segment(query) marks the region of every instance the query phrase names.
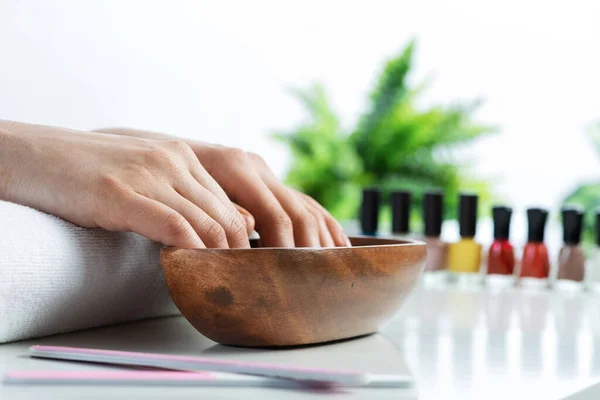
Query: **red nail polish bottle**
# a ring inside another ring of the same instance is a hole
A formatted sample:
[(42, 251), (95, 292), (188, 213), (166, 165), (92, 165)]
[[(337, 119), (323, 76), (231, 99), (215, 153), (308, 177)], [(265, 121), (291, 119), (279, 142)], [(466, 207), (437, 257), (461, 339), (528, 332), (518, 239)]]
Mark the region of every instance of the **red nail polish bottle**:
[(545, 226), (548, 214), (547, 210), (536, 208), (527, 209), (528, 223), (528, 242), (524, 249), (519, 278), (534, 278), (546, 280), (549, 275), (550, 266), (547, 247), (543, 242), (544, 236)]
[(512, 208), (501, 206), (497, 206), (492, 209), (494, 224), (494, 241), (489, 249), (487, 274), (512, 275), (514, 271), (515, 261), (513, 246), (509, 242), (510, 221), (512, 212)]

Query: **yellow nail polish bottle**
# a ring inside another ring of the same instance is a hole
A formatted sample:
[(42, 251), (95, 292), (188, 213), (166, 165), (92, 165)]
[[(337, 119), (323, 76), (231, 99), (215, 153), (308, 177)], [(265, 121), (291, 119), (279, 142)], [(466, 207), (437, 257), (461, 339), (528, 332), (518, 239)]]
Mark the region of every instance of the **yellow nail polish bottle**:
[(449, 246), (448, 265), (449, 271), (453, 273), (479, 273), (481, 261), (482, 246), (474, 240), (476, 232), (477, 218), (477, 209), (478, 197), (474, 194), (461, 194), (460, 198), (459, 211), (460, 241)]

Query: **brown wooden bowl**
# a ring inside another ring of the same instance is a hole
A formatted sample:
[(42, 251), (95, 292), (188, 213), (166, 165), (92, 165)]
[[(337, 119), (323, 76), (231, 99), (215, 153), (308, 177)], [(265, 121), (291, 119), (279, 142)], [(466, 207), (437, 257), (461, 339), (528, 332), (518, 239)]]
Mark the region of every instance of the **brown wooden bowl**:
[(317, 248), (197, 249), (164, 248), (161, 253), (161, 262), (171, 298), (188, 321), (203, 335), (222, 344), (252, 347), (263, 347), (304, 345), (343, 339), (377, 332), (392, 318), (415, 285), (421, 273), (426, 254), (425, 244), (421, 242), (362, 237), (355, 237), (350, 239), (354, 247)]

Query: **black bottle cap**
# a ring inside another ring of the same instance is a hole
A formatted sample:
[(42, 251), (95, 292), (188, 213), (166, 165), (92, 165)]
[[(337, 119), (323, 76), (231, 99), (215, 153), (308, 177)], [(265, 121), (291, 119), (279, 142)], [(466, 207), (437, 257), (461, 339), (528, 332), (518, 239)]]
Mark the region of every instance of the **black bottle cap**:
[(509, 238), (510, 224), (511, 220), (512, 210), (510, 207), (502, 206), (496, 206), (492, 208), (492, 212), (494, 224), (494, 239), (499, 240), (505, 240)]
[(363, 190), (363, 196), (360, 217), (361, 228), (364, 235), (373, 235), (377, 233), (380, 204), (380, 190), (373, 188), (368, 188)]
[(460, 236), (470, 238), (474, 237), (476, 233), (477, 217), (478, 196), (474, 194), (460, 194), (459, 211), (459, 218)]
[(527, 210), (528, 224), (528, 242), (543, 242), (544, 240), (545, 226), (548, 214), (547, 210), (539, 208), (530, 208)]
[(429, 192), (424, 194), (423, 203), (424, 236), (429, 237), (439, 237), (441, 233), (443, 218), (443, 192)]
[(396, 234), (405, 234), (409, 233), (410, 212), (411, 202), (411, 193), (407, 191), (393, 191), (391, 194), (392, 218), (392, 232)]
[(581, 237), (583, 221), (583, 211), (578, 208), (562, 208), (563, 232), (563, 239), (565, 244), (576, 245), (581, 242)]

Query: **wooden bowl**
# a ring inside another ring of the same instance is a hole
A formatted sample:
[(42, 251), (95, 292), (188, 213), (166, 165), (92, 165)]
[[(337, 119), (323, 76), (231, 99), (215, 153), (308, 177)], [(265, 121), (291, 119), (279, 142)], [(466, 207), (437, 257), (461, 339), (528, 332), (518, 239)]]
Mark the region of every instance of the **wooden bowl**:
[(267, 347), (311, 344), (349, 338), (377, 332), (392, 318), (417, 282), (427, 253), (423, 242), (360, 237), (350, 239), (354, 247), (336, 248), (264, 248), (242, 249), (180, 249), (171, 247), (161, 250), (161, 262), (171, 298), (185, 317), (201, 334), (221, 344), (254, 347)]

